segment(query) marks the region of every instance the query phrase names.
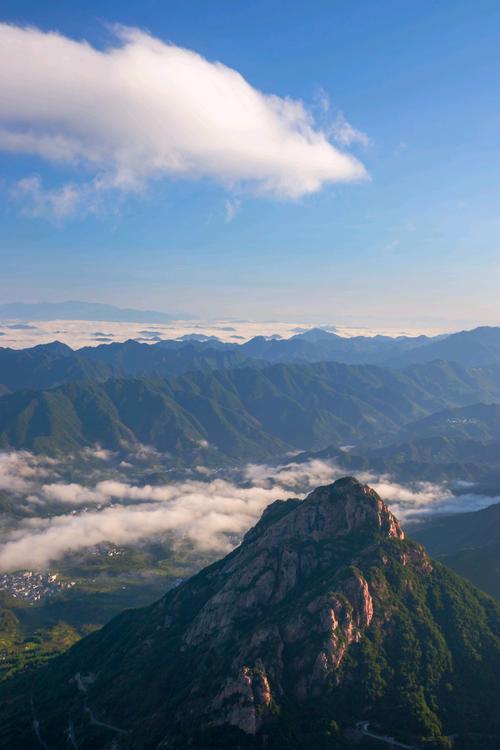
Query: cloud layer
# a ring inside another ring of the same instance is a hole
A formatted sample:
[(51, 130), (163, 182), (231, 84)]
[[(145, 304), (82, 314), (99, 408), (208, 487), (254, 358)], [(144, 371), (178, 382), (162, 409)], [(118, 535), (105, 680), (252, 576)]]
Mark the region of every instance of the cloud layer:
[[(60, 217), (73, 212), (81, 199), (95, 205), (95, 196), (108, 189), (139, 190), (147, 181), (167, 176), (212, 178), (230, 187), (249, 185), (261, 192), (291, 199), (320, 190), (325, 183), (360, 179), (366, 176), (365, 168), (353, 156), (333, 146), (300, 101), (265, 94), (252, 87), (238, 72), (218, 62), (211, 62), (192, 51), (168, 44), (136, 28), (113, 27), (113, 45), (103, 50), (58, 34), (0, 24), (0, 150), (33, 155), (54, 162), (86, 167), (90, 178), (83, 188), (70, 184), (44, 195), (42, 184), (31, 178), (17, 186), (18, 193), (31, 198), (38, 215), (51, 211)], [(342, 141), (346, 147), (352, 138)]]
[[(245, 531), (254, 524), (266, 506), (278, 498), (297, 494), (301, 497), (315, 485), (334, 480), (338, 473), (336, 468), (315, 460), (310, 466), (251, 469), (244, 485), (224, 479), (202, 481), (194, 479), (156, 486), (135, 486), (125, 481), (103, 480), (90, 487), (74, 482), (65, 483), (60, 481), (31, 486), (32, 492), (28, 499), (37, 509), (46, 504), (59, 503), (63, 506), (58, 514), (47, 517), (29, 517), (3, 536), (0, 552), (0, 570), (12, 570), (28, 568), (42, 568), (67, 554), (104, 542), (122, 545), (135, 543), (160, 536), (170, 530), (180, 540), (187, 540), (203, 551), (228, 552)], [(29, 454), (22, 454), (17, 461), (11, 460), (8, 467), (20, 466)], [(250, 475), (255, 477), (255, 482), (249, 482)]]
[[(76, 462), (83, 459), (88, 485), (63, 475), (62, 471), (68, 467), (68, 460), (60, 464), (53, 459), (24, 452), (0, 452), (0, 487), (18, 498), (17, 508), (25, 516), (0, 534), (0, 570), (42, 569), (66, 555), (105, 542), (121, 545), (131, 545), (158, 538), (170, 531), (178, 541), (187, 541), (199, 550), (222, 554), (230, 550), (256, 521), (266, 506), (278, 498), (303, 497), (316, 486), (330, 483), (346, 472), (328, 461), (314, 460), (304, 463), (278, 466), (248, 465), (237, 475), (221, 479), (212, 470), (200, 468), (195, 476), (161, 485), (140, 484), (128, 476), (123, 463), (112, 466), (113, 457), (97, 449), (84, 452)], [(471, 494), (455, 497), (448, 487), (423, 481), (404, 486), (387, 476), (360, 474), (357, 478), (370, 484), (385, 500), (401, 521), (413, 520), (433, 512), (449, 513), (484, 508), (499, 499)]]

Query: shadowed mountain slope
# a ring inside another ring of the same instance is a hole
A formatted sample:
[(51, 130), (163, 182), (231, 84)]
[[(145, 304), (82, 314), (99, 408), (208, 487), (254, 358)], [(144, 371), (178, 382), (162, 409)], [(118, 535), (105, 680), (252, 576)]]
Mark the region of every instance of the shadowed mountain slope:
[(451, 747), (447, 735), (453, 735), (459, 747), (480, 750), (498, 747), (500, 736), (500, 707), (497, 682), (500, 665), (500, 609), (497, 604), (438, 563), (431, 560), (422, 547), (406, 539), (397, 521), (374, 491), (350, 477), (314, 491), (304, 500), (278, 501), (271, 505), (236, 550), (145, 609), (126, 612), (41, 670), (5, 683), (0, 693), (0, 745), (17, 750), (39, 743), (54, 750), (75, 746), (82, 750), (180, 748), (267, 748), (287, 750), (352, 747), (342, 731), (364, 719), (411, 744), (425, 742), (427, 747)]
[(480, 371), (476, 373), (447, 363), (435, 363), (424, 372), (418, 367), (404, 372), (363, 365), (349, 366), (336, 363), (319, 363), (306, 365), (279, 364), (260, 369), (248, 367), (188, 373), (174, 379), (110, 379), (104, 382), (78, 382), (43, 391), (20, 391), (0, 398), (0, 447), (28, 449), (47, 452), (71, 450), (96, 443), (110, 449), (118, 449), (125, 443), (140, 442), (173, 454), (179, 462), (202, 459), (212, 460), (263, 459), (292, 450), (307, 450), (395, 432), (404, 425), (448, 406), (459, 406), (479, 400), (500, 398), (500, 385)]

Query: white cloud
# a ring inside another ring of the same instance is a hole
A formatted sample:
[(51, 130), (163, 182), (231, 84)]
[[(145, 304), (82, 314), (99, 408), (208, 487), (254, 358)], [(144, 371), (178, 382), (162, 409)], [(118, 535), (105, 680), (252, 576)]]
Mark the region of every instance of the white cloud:
[[(140, 190), (149, 180), (170, 176), (195, 178), (210, 177), (229, 187), (243, 184), (273, 196), (292, 198), (320, 190), (327, 182), (350, 181), (366, 177), (365, 169), (355, 158), (335, 148), (300, 101), (265, 94), (252, 87), (238, 72), (218, 62), (211, 62), (192, 51), (167, 44), (138, 29), (114, 27), (114, 44), (103, 51), (55, 33), (0, 24), (0, 150), (34, 155), (47, 160), (86, 169), (93, 179), (84, 190), (86, 200), (107, 189)], [(51, 208), (61, 216), (74, 210), (81, 198), (72, 184), (44, 194), (41, 184), (32, 178), (17, 188), (27, 192), (40, 215)], [(356, 130), (347, 135), (347, 124), (336, 134), (343, 146), (362, 137)]]
[(106, 462), (112, 459), (116, 454), (112, 451), (101, 448), (98, 444), (94, 447), (87, 447), (82, 450), (82, 456), (89, 460), (95, 460), (102, 461)]
[[(276, 489), (271, 490), (257, 487), (241, 488), (223, 480), (208, 482), (182, 482), (171, 486), (142, 488), (126, 486), (106, 488), (111, 493), (143, 500), (149, 497), (154, 501), (110, 506), (100, 510), (63, 514), (48, 518), (25, 519), (18, 528), (7, 535), (0, 551), (0, 570), (11, 570), (22, 568), (43, 567), (67, 553), (107, 541), (117, 544), (131, 544), (146, 538), (153, 538), (167, 531), (175, 531), (180, 538), (187, 538), (200, 549), (226, 552), (235, 544), (230, 539), (240, 535), (253, 524), (265, 507), (277, 497)], [(72, 487), (67, 491), (76, 497), (79, 488)]]
[(370, 139), (367, 134), (354, 128), (346, 119), (343, 113), (339, 112), (330, 129), (332, 135), (336, 142), (345, 147), (352, 145), (354, 143), (358, 143), (364, 146), (368, 146), (370, 143)]
[[(66, 184), (57, 189), (49, 190), (44, 189), (41, 179), (34, 175), (22, 179), (16, 182), (11, 192), (12, 197), (22, 202), (23, 206), (21, 214), (35, 218), (49, 218), (58, 221), (73, 216), (82, 205), (84, 191), (74, 184)], [(88, 213), (87, 206), (84, 213)]]
[(27, 451), (2, 451), (0, 454), (0, 490), (16, 493), (24, 493), (30, 491), (36, 482), (50, 475), (56, 463), (54, 459), (43, 456), (37, 456)]
[(276, 466), (261, 464), (248, 464), (245, 468), (243, 473), (244, 479), (259, 487), (270, 488), (277, 485), (288, 491), (298, 490), (303, 492), (319, 485), (331, 483), (336, 479), (345, 475), (345, 470), (340, 469), (332, 463), (317, 459), (313, 459), (304, 463), (292, 463)]
[(328, 113), (331, 105), (329, 96), (327, 92), (320, 86), (315, 93), (314, 102), (316, 107), (324, 114)]
[(230, 223), (235, 218), (241, 207), (241, 201), (238, 199), (232, 199), (234, 200), (227, 199), (224, 204), (225, 212), (225, 217), (226, 223)]
[[(87, 485), (73, 481), (63, 481), (57, 472), (68, 463), (23, 452), (0, 453), (0, 486), (25, 501), (18, 506), (28, 510), (14, 528), (5, 529), (0, 535), (0, 570), (43, 568), (67, 554), (104, 542), (131, 545), (173, 532), (178, 540), (187, 540), (200, 550), (222, 554), (230, 550), (241, 537), (257, 520), (266, 506), (278, 498), (297, 497), (302, 498), (316, 486), (330, 484), (346, 472), (331, 462), (319, 460), (274, 466), (253, 464), (246, 466), (231, 478), (219, 478), (214, 471), (199, 467), (197, 473), (207, 481), (191, 478), (160, 485), (141, 485), (119, 478), (108, 478), (110, 469), (105, 462), (99, 480)], [(448, 486), (424, 482), (402, 485), (389, 476), (360, 473), (358, 479), (369, 484), (379, 493), (401, 521), (418, 519), (429, 513), (449, 513), (480, 509), (499, 499), (474, 495), (471, 486), (468, 494), (455, 496)], [(50, 518), (42, 513), (50, 510)]]
[[(173, 530), (180, 539), (187, 539), (200, 549), (223, 553), (229, 551), (241, 535), (256, 522), (265, 507), (280, 497), (303, 496), (315, 486), (331, 481), (340, 474), (335, 467), (319, 460), (305, 464), (273, 467), (252, 465), (243, 470), (245, 484), (218, 478), (208, 481), (188, 480), (155, 486), (134, 486), (127, 482), (107, 479), (88, 487), (75, 482), (66, 483), (60, 481), (42, 484), (28, 501), (36, 507), (49, 503), (62, 503), (61, 512), (48, 518), (31, 517), (23, 519), (16, 529), (4, 533), (0, 553), (0, 570), (44, 567), (68, 553), (106, 541), (118, 544), (132, 544)], [(21, 466), (30, 454), (24, 454), (18, 461)], [(67, 505), (76, 506), (77, 510), (65, 511)], [(92, 509), (91, 505), (101, 505), (100, 509)]]

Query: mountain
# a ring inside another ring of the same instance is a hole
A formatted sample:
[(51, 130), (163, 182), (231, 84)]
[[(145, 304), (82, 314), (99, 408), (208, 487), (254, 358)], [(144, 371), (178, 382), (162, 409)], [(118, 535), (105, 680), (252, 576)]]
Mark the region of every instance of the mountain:
[(241, 352), (250, 357), (275, 362), (301, 362), (336, 361), (348, 364), (370, 363), (375, 364), (382, 364), (387, 360), (394, 359), (409, 350), (431, 343), (435, 339), (424, 336), (410, 337), (366, 336), (344, 337), (327, 330), (316, 328), (295, 335), (288, 339), (278, 339), (271, 337), (257, 336), (240, 346)]
[[(473, 482), (478, 485), (472, 489), (478, 494), (500, 495), (500, 405), (495, 403), (480, 403), (437, 411), (430, 415), (407, 423), (396, 432), (391, 431), (374, 439), (363, 440), (346, 452), (338, 444), (329, 446), (319, 451), (307, 451), (293, 458), (294, 462), (303, 462), (312, 459), (332, 459), (346, 470), (355, 472), (370, 471), (380, 474), (390, 474), (398, 481), (456, 481)], [(421, 366), (416, 366), (410, 371), (417, 376)], [(434, 371), (436, 363), (432, 363), (429, 367)]]
[[(464, 378), (464, 366), (453, 362), (453, 352), (434, 349), (430, 359), (418, 354), (429, 346), (443, 344), (448, 338), (406, 337), (391, 338), (383, 336), (346, 338), (321, 329), (314, 329), (287, 339), (260, 336), (242, 344), (224, 342), (215, 337), (198, 334), (188, 334), (177, 339), (152, 342), (158, 338), (152, 330), (143, 330), (148, 342), (133, 340), (109, 343), (106, 335), (96, 335), (96, 340), (104, 339), (106, 343), (74, 350), (58, 341), (23, 350), (0, 349), (0, 386), (12, 390), (27, 387), (39, 389), (85, 378), (144, 376), (172, 377), (193, 370), (217, 369), (244, 365), (262, 367), (270, 363), (301, 363), (338, 362), (346, 364), (372, 364), (406, 370), (410, 367), (415, 377), (421, 377), (422, 383), (434, 379), (433, 388), (440, 388), (438, 375), (441, 374), (443, 395), (454, 372), (459, 380)], [(470, 369), (468, 380), (477, 386), (482, 378), (485, 390), (491, 382), (500, 383), (500, 368), (493, 355), (485, 354), (479, 363), (476, 356), (462, 356), (463, 361)], [(466, 333), (471, 340), (480, 335), (481, 328)], [(92, 366), (101, 366), (94, 376)], [(396, 358), (403, 353), (408, 361)], [(443, 362), (449, 360), (446, 374)]]
[(485, 379), (481, 372), (473, 374), (457, 366), (435, 363), (425, 375), (420, 368), (403, 372), (370, 366), (351, 366), (334, 363), (319, 363), (314, 365), (278, 364), (259, 369), (252, 367), (190, 372), (172, 379), (109, 379), (104, 382), (78, 382), (43, 391), (20, 391), (0, 398), (0, 447), (49, 452), (71, 450), (97, 443), (106, 448), (118, 450), (125, 444), (143, 443), (171, 453), (177, 461), (265, 460), (271, 455), (282, 455), (287, 451), (321, 448), (330, 443), (342, 444), (398, 431), (404, 424), (450, 405), (464, 404), (485, 397), (500, 397), (499, 385)]
[(292, 499), (273, 503), (237, 549), (145, 609), (125, 612), (47, 666), (6, 682), (0, 692), (0, 746), (18, 750), (37, 744), (56, 750), (73, 746), (81, 750), (183, 748), (300, 750), (353, 747), (354, 725), (368, 721), (381, 734), (392, 734), (408, 744), (437, 748), (461, 747), (471, 750), (494, 750), (500, 741), (500, 699), (497, 687), (500, 664), (500, 605), (430, 558), (421, 546), (405, 539), (399, 524), (375, 492), (350, 477), (314, 491), (302, 502)]
[(103, 380), (111, 376), (114, 372), (113, 368), (102, 362), (77, 357), (71, 348), (56, 341), (51, 343), (20, 350), (0, 348), (0, 380), (1, 386), (6, 392), (29, 388), (41, 389), (50, 388), (67, 382), (90, 379)]
[(417, 421), (403, 428), (398, 436), (398, 440), (419, 439), (438, 436), (456, 439), (467, 439), (483, 442), (489, 442), (495, 440), (500, 440), (500, 404), (487, 404), (479, 403), (460, 408), (452, 408), (441, 411)]
[(199, 339), (183, 338), (179, 340), (165, 340), (152, 345), (131, 340), (121, 343), (102, 344), (96, 347), (84, 347), (75, 352), (76, 357), (105, 364), (123, 377), (136, 376), (150, 376), (169, 377), (179, 375), (192, 370), (205, 370), (235, 367), (244, 364), (258, 366), (245, 356), (237, 345), (223, 343), (212, 337)]
[(449, 567), (479, 588), (500, 601), (500, 540), (490, 544), (475, 548), (468, 548), (443, 556), (442, 561)]
[(411, 528), (411, 536), (423, 544), (434, 555), (443, 555), (453, 553), (460, 550), (481, 547), (500, 541), (500, 503), (496, 503), (482, 510), (432, 518)]
[(472, 330), (458, 332), (436, 341), (427, 342), (423, 345), (401, 354), (392, 360), (385, 363), (397, 366), (403, 366), (413, 363), (422, 363), (440, 359), (456, 362), (466, 367), (487, 365), (500, 363), (500, 327), (479, 327)]
[(347, 450), (338, 443), (319, 450), (308, 450), (292, 457), (290, 461), (294, 463), (302, 463), (315, 459), (332, 461), (346, 471), (353, 472), (371, 472), (379, 475), (388, 474), (395, 481), (403, 483), (416, 481), (439, 482), (452, 482), (456, 493), (469, 492), (494, 496), (500, 492), (500, 441), (484, 444), (471, 440), (454, 439), (438, 436), (402, 443), (395, 443), (381, 448), (369, 449), (370, 439), (363, 439), (359, 445), (351, 446)]
[(0, 348), (0, 393), (28, 388), (40, 390), (80, 380), (104, 380), (110, 377), (148, 376), (170, 377), (194, 370), (206, 370), (237, 366), (244, 364), (258, 366), (250, 361), (236, 349), (220, 347), (212, 340), (202, 343), (186, 343), (178, 341), (164, 341), (160, 347), (130, 340), (125, 342), (83, 348), (75, 351), (58, 341), (20, 350), (5, 348)]
[(335, 333), (318, 329), (313, 329), (282, 340), (271, 340), (265, 337), (257, 337), (242, 345), (241, 349), (249, 356), (270, 361), (337, 361), (350, 364), (361, 363), (368, 363), (400, 368), (413, 364), (421, 364), (441, 360), (458, 363), (465, 367), (473, 367), (500, 364), (500, 327), (479, 327), (471, 330), (433, 337), (422, 336), (410, 337), (367, 336), (343, 337)]
[(409, 528), (411, 535), (423, 544), (432, 554), (437, 556), (451, 568), (471, 581), (477, 586), (500, 600), (500, 502), (478, 511), (433, 518)]
[(167, 323), (177, 319), (191, 319), (195, 316), (187, 314), (169, 314), (157, 311), (122, 308), (107, 304), (78, 301), (67, 301), (63, 302), (51, 303), (46, 302), (38, 303), (8, 303), (0, 304), (0, 320), (27, 320), (38, 321), (61, 320), (77, 320), (150, 323)]

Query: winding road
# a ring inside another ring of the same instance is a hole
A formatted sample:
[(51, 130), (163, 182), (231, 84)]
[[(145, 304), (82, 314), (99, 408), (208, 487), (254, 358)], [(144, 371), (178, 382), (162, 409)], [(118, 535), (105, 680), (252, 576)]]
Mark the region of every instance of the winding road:
[(405, 750), (418, 750), (415, 746), (402, 743), (389, 736), (377, 734), (369, 730), (369, 721), (361, 721), (356, 724), (356, 729), (362, 732), (364, 736), (374, 739), (386, 744), (390, 747), (395, 748), (401, 748)]

